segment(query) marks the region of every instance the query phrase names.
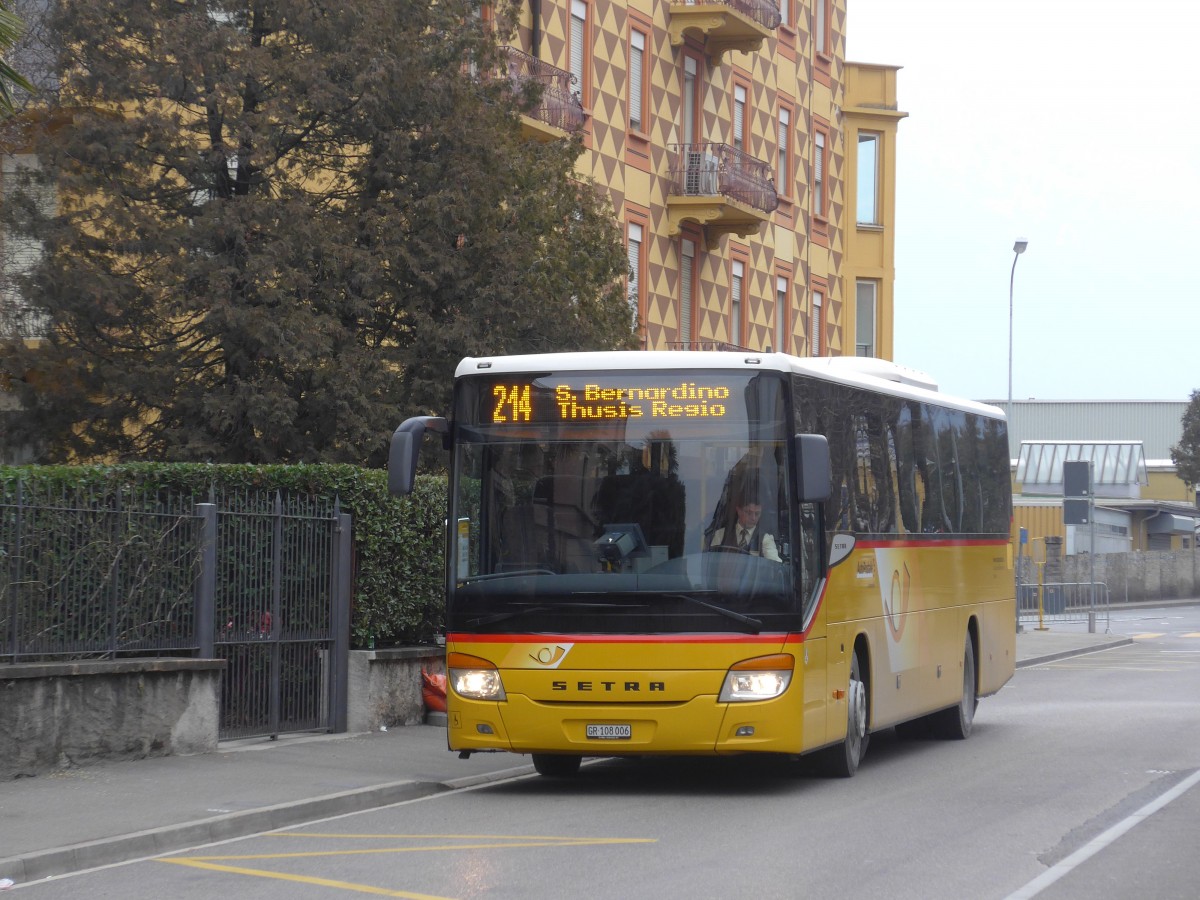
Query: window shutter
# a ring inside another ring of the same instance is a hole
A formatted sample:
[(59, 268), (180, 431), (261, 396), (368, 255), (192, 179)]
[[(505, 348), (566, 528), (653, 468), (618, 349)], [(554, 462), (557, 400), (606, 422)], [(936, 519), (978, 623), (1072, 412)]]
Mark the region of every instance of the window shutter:
[(572, 0), (571, 12), (569, 62), (571, 74), (577, 79), (574, 89), (577, 94), (582, 95), (584, 84), (584, 69), (586, 34), (587, 5), (579, 0)]
[(680, 333), (679, 338), (681, 342), (690, 342), (692, 338), (692, 317), (695, 252), (695, 242), (684, 238), (681, 242), (681, 269), (680, 274), (681, 280), (680, 303)]
[(644, 86), (643, 65), (645, 50), (645, 35), (641, 32), (635, 30), (631, 34), (630, 68), (629, 81), (629, 125), (631, 129), (641, 131), (643, 124), (643, 90)]

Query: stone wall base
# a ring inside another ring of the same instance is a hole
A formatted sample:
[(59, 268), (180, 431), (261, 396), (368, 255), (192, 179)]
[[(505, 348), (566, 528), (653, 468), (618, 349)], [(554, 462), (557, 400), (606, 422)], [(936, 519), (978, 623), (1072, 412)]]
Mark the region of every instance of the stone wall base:
[(94, 762), (201, 753), (217, 749), (220, 682), (224, 661), (172, 658), (54, 663), (22, 663), (0, 666), (0, 781)]
[(425, 722), (444, 724), (444, 719), (434, 715), (427, 717), (422, 690), (422, 670), (432, 674), (445, 672), (445, 649), (436, 645), (350, 652), (348, 691), (349, 699), (347, 727), (350, 732), (376, 731), (383, 727), (421, 724)]

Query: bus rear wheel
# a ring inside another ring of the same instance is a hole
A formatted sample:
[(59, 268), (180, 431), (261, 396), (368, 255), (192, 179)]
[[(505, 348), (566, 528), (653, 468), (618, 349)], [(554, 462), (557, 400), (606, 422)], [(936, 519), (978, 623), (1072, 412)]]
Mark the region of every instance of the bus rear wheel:
[(859, 655), (856, 650), (852, 656), (847, 696), (848, 715), (846, 735), (842, 743), (825, 751), (826, 768), (830, 774), (836, 777), (850, 777), (855, 774), (866, 751), (869, 741), (868, 725), (869, 721), (869, 699), (867, 685), (863, 677)]
[(953, 740), (962, 740), (967, 738), (972, 730), (974, 716), (978, 702), (976, 683), (975, 658), (972, 640), (968, 634), (965, 643), (963, 662), (963, 689), (959, 704), (935, 714), (932, 720), (933, 730), (937, 737)]
[(550, 777), (569, 778), (578, 774), (581, 764), (581, 757), (577, 756), (550, 754), (532, 754), (533, 766), (539, 775)]

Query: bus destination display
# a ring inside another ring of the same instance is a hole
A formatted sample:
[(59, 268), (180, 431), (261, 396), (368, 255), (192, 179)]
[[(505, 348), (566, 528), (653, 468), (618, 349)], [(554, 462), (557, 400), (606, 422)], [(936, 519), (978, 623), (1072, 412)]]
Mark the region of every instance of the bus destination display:
[(597, 380), (578, 385), (558, 383), (551, 388), (528, 382), (499, 382), (492, 385), (491, 424), (498, 425), (540, 422), (581, 423), (603, 420), (642, 419), (661, 421), (721, 418), (726, 417), (732, 390), (728, 383), (699, 383), (686, 380), (662, 384), (644, 383), (612, 384)]

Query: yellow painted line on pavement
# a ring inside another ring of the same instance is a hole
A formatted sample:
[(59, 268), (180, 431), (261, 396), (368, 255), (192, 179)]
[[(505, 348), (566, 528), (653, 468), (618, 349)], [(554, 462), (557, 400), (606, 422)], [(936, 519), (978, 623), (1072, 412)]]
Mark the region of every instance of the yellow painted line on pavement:
[(598, 843), (651, 841), (655, 839), (639, 839), (588, 837), (573, 837), (538, 835), (468, 834), (437, 834), (427, 833), (415, 834), (393, 833), (344, 833), (292, 832), (278, 831), (263, 835), (263, 837), (371, 839), (390, 840), (474, 840), (507, 841), (594, 842)]
[[(456, 843), (410, 847), (389, 847), (259, 854), (187, 857), (192, 860), (205, 861), (232, 861), (275, 860), (345, 856), (442, 851), (494, 849), (521, 849), (541, 847), (564, 847), (654, 843), (657, 839), (580, 839), (572, 838), (523, 840), (518, 838), (497, 841), (470, 843)], [(327, 839), (348, 836), (340, 835), (323, 835)], [(307, 837), (307, 835), (292, 835), (296, 837)]]
[(1136, 634), (1132, 636), (1134, 640), (1140, 640), (1151, 639), (1161, 637), (1166, 633), (1144, 633)]
[(1182, 637), (1191, 638), (1200, 638), (1200, 632), (1194, 632), (1190, 633), (1185, 633)]
[(352, 892), (417, 900), (451, 900), (440, 896), (381, 888), (368, 885), (230, 865), (234, 862), (267, 861), (419, 852), (548, 847), (568, 847), (657, 843), (657, 838), (589, 838), (541, 836), (358, 834), (273, 832), (262, 837), (275, 837), (364, 840), (418, 840), (463, 841), (467, 843), (443, 843), (409, 847), (392, 847), (264, 854), (176, 857), (161, 858), (157, 861), (216, 872), (309, 884)]
[(200, 869), (232, 874), (271, 879), (339, 889), (352, 892), (414, 900), (451, 900), (443, 896), (387, 889), (374, 886), (314, 877), (221, 865), (192, 858), (163, 858), (158, 861)]

